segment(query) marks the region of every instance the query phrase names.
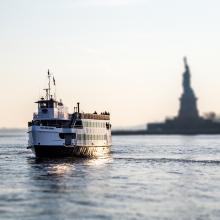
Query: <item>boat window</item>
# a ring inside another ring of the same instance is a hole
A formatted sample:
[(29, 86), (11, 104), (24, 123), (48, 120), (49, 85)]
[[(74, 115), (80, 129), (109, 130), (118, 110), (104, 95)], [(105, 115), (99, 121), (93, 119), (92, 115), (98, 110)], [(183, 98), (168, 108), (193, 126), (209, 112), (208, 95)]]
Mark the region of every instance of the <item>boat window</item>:
[(39, 103), (39, 108), (47, 108), (47, 104), (45, 103)]
[(53, 108), (55, 103), (54, 104), (53, 100), (50, 100), (48, 104), (50, 105), (48, 106), (49, 108)]
[(81, 127), (82, 125), (82, 121), (78, 119), (77, 121), (76, 119), (75, 126), (77, 127)]
[(78, 139), (78, 140), (82, 140), (82, 135), (80, 134), (77, 135)]
[(65, 138), (70, 139), (75, 139), (76, 138), (76, 134), (74, 133), (59, 133), (59, 137), (62, 139), (67, 139)]

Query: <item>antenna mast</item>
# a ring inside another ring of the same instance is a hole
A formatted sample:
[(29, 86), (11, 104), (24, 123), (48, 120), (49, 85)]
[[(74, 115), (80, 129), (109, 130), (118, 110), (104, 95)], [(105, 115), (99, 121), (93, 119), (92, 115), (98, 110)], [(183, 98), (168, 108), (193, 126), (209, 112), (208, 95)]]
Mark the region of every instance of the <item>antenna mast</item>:
[(48, 81), (49, 79), (48, 86), (48, 92), (49, 98), (47, 99), (50, 99), (51, 95), (51, 80), (50, 82), (51, 75), (49, 71), (49, 68), (48, 70)]
[(54, 92), (54, 97), (56, 101), (56, 83), (54, 75), (53, 76), (53, 80)]
[(46, 100), (50, 99), (48, 97), (48, 89), (44, 89), (46, 92)]

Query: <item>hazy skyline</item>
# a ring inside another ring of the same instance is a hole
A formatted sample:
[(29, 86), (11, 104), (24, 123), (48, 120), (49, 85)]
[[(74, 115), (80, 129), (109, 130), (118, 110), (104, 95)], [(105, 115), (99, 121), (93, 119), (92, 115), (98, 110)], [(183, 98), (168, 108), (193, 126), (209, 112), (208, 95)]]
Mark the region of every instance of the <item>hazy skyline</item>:
[(26, 127), (28, 121), (32, 119), (32, 115), (36, 108), (35, 102), (43, 92), (46, 82), (47, 69), (50, 69), (56, 78), (58, 95), (71, 112), (76, 102), (80, 102), (83, 111), (88, 112), (107, 110), (111, 112), (111, 118), (113, 126), (133, 126), (153, 121), (163, 120), (167, 116), (175, 116), (179, 108), (179, 98), (182, 92), (183, 56), (187, 56), (192, 75), (192, 85), (198, 98), (198, 107), (201, 113), (213, 111), (220, 115), (220, 107), (218, 95), (220, 91), (220, 32), (219, 28), (220, 14), (220, 2), (216, 0), (205, 1), (193, 0), (178, 1), (170, 0), (165, 1), (159, 0), (108, 0), (40, 0), (36, 1), (24, 0), (0, 0), (0, 25), (1, 29), (0, 42), (0, 100), (1, 104), (0, 127)]

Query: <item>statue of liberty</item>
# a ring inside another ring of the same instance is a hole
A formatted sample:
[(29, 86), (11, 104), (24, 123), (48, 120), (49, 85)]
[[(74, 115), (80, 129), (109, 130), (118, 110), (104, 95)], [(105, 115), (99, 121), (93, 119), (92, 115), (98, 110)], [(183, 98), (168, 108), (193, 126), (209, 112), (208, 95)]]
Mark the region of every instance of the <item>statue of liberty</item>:
[(190, 69), (187, 62), (187, 58), (185, 56), (184, 58), (184, 62), (185, 70), (183, 74), (183, 93), (180, 99), (180, 108), (178, 118), (181, 119), (198, 119), (199, 117), (199, 115), (197, 107), (197, 99), (191, 86), (191, 76)]

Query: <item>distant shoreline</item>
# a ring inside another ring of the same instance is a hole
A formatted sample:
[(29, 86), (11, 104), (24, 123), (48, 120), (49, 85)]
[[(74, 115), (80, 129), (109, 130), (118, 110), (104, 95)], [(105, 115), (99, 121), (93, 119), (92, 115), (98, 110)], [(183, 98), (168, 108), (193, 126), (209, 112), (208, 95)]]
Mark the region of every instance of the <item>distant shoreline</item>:
[(168, 131), (154, 132), (146, 130), (113, 130), (112, 133), (113, 136), (121, 136), (138, 135), (220, 135), (220, 131), (206, 130), (208, 131), (200, 130), (202, 131), (197, 130), (185, 131)]
[(24, 130), (24, 132), (28, 130), (25, 128), (0, 128), (0, 132), (17, 132), (15, 131), (19, 132), (23, 132)]

